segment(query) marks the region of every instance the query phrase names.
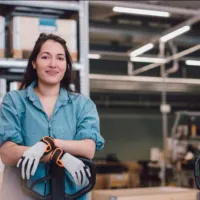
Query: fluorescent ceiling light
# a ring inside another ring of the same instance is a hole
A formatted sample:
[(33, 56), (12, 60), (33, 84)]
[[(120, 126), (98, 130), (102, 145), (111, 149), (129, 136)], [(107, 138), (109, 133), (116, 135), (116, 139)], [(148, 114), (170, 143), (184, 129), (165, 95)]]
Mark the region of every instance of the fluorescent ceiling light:
[(150, 44), (145, 45), (142, 47), (138, 49), (131, 52), (130, 55), (132, 57), (137, 56), (153, 48), (155, 46), (151, 43), (148, 43)]
[(161, 37), (160, 40), (163, 42), (165, 42), (173, 38), (186, 32), (190, 30), (190, 26), (183, 26), (183, 27), (176, 30), (166, 35)]
[(186, 60), (185, 64), (188, 65), (196, 66), (200, 66), (200, 61), (196, 60)]
[(88, 58), (91, 59), (100, 59), (101, 58), (100, 54), (88, 54)]
[(161, 58), (146, 57), (133, 57), (129, 59), (134, 62), (140, 62), (155, 63), (165, 63), (165, 59)]
[(143, 15), (163, 17), (169, 17), (170, 15), (170, 13), (169, 12), (159, 11), (154, 10), (138, 9), (132, 8), (118, 7), (114, 7), (113, 10), (115, 12), (125, 13), (132, 14)]

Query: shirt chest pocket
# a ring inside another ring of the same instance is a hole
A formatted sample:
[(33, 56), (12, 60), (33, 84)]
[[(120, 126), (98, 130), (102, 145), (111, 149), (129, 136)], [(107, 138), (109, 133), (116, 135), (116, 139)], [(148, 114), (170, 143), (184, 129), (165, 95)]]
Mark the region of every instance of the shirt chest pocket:
[(68, 124), (70, 123), (63, 123), (65, 124), (58, 126), (60, 125), (56, 125), (54, 126), (52, 132), (53, 130), (53, 137), (58, 139), (69, 140), (73, 140), (75, 136), (76, 132), (76, 125), (74, 123)]
[(48, 130), (48, 126), (46, 120), (45, 122), (45, 118), (43, 118), (41, 113), (39, 113), (33, 114), (33, 113), (26, 110), (26, 112), (24, 111), (20, 113), (21, 131), (22, 136), (24, 141), (24, 144), (30, 146), (34, 144), (39, 141), (42, 137), (49, 135)]

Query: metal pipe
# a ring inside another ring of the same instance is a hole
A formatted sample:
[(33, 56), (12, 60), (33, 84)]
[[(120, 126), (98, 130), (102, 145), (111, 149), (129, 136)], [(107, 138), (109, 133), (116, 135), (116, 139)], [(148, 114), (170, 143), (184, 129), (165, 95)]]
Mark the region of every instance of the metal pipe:
[[(177, 72), (179, 68), (178, 60), (176, 59), (174, 59), (173, 62), (173, 66), (170, 68), (166, 70), (167, 75)], [(177, 52), (177, 49), (173, 42), (171, 41), (169, 41), (169, 45), (172, 51), (172, 53), (174, 56)]]
[(182, 15), (190, 16), (193, 15), (198, 15), (199, 13), (199, 11), (198, 10), (190, 9), (181, 8), (165, 6), (157, 5), (146, 4), (140, 3), (134, 3), (126, 1), (89, 1), (90, 5), (103, 6), (111, 7), (118, 6), (123, 7), (136, 8), (152, 10), (165, 11), (175, 14)]
[[(106, 51), (96, 50), (92, 50), (91, 49), (90, 54), (100, 54), (101, 56), (100, 60), (101, 59), (106, 60), (117, 60), (130, 61), (130, 59), (129, 55), (125, 52), (120, 52)], [(178, 60), (182, 61), (191, 60), (199, 60), (200, 62), (200, 59), (196, 57), (182, 57)], [(144, 57), (150, 57), (150, 58), (153, 57), (153, 58), (157, 56), (158, 55), (147, 54), (146, 53)], [(139, 57), (143, 57), (144, 56), (137, 56)], [(176, 54), (175, 52), (174, 55)]]
[(134, 67), (132, 62), (130, 60), (128, 63), (127, 69), (127, 73), (130, 77), (131, 76), (133, 75), (133, 71)]
[[(89, 78), (90, 80), (94, 80), (107, 81), (105, 80), (112, 81), (120, 81), (124, 82), (128, 81), (133, 82), (148, 83), (161, 83), (163, 80), (164, 79), (160, 77), (156, 77), (140, 76), (130, 76), (124, 75), (126, 76), (120, 75), (112, 75), (94, 74), (89, 74)], [(200, 79), (184, 78), (166, 78), (166, 83), (177, 83), (189, 85), (191, 84), (196, 85), (200, 85)]]
[(200, 112), (186, 111), (180, 111), (176, 112), (176, 114), (180, 114), (184, 116), (200, 116)]
[[(165, 186), (166, 184), (166, 167), (167, 159), (166, 155), (167, 151), (167, 144), (168, 128), (168, 122), (167, 113), (165, 111), (161, 110), (162, 114), (162, 123), (163, 141), (163, 162), (161, 168), (162, 176), (161, 178), (162, 186)], [(163, 83), (163, 89), (161, 93), (161, 105), (166, 105), (167, 101), (166, 84), (166, 73), (165, 66), (163, 63), (161, 66), (161, 75), (163, 79), (162, 85)], [(161, 42), (159, 44), (159, 56), (160, 58), (164, 58), (165, 56), (165, 43)]]
[[(144, 101), (139, 102), (135, 101), (131, 101), (119, 100), (121, 101), (113, 100), (108, 100), (108, 102), (105, 102), (105, 100), (94, 100), (94, 101), (96, 105), (105, 106), (109, 105), (112, 106), (126, 106), (124, 107), (133, 106), (154, 106), (158, 107), (160, 106), (160, 102)], [(173, 102), (172, 105), (177, 107), (181, 107), (185, 106), (184, 107), (188, 106), (188, 104), (183, 102), (177, 102), (179, 103)]]
[[(166, 59), (164, 64), (165, 64), (171, 61), (176, 59), (176, 60), (184, 56), (192, 53), (200, 49), (200, 44), (199, 44), (195, 46), (185, 50), (174, 55), (170, 56), (167, 58)], [(154, 64), (150, 64), (140, 68), (134, 71), (134, 75), (136, 75), (146, 71), (157, 67), (161, 65), (161, 63), (152, 63)]]

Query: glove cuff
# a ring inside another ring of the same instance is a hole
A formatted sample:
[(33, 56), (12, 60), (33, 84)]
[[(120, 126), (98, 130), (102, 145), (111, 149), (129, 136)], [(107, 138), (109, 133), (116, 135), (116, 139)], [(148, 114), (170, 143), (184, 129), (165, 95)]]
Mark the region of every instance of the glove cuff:
[(45, 137), (44, 136), (41, 140), (39, 140), (47, 145), (46, 150), (43, 156), (48, 154), (50, 152), (55, 149), (55, 145), (54, 140), (52, 137), (46, 136)]
[(64, 167), (62, 160), (61, 160), (64, 154), (65, 154), (63, 150), (61, 148), (57, 148), (51, 153), (50, 158), (50, 160), (58, 165), (58, 166), (63, 167)]

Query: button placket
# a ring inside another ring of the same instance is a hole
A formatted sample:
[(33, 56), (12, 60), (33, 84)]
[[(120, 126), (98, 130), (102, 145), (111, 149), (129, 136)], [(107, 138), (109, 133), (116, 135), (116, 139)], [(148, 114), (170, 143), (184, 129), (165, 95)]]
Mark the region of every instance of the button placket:
[(52, 126), (53, 122), (53, 114), (51, 118), (52, 119), (50, 119), (48, 124), (49, 126), (49, 134), (52, 138), (53, 136), (53, 124)]

